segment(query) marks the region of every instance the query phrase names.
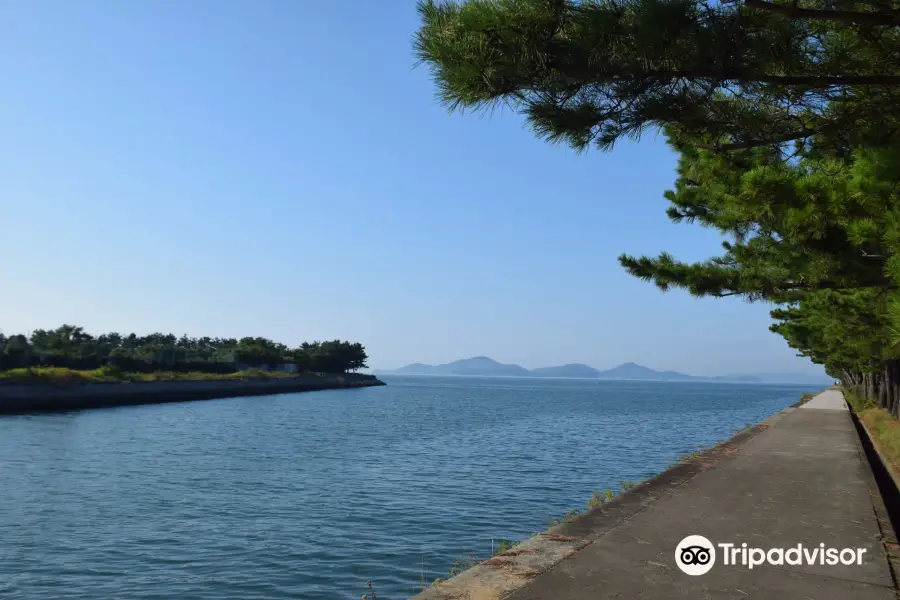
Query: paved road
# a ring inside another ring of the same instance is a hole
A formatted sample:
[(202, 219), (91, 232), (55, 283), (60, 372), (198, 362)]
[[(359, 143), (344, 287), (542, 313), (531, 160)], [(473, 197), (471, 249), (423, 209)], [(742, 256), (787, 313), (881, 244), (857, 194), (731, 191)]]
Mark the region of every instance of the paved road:
[[(521, 545), (518, 555), (502, 555), (418, 596), (423, 600), (581, 600), (590, 599), (653, 600), (689, 599), (832, 600), (897, 600), (880, 528), (884, 525), (887, 539), (894, 540), (890, 527), (882, 524), (886, 512), (841, 393), (830, 389), (800, 408), (791, 408), (767, 421), (763, 429), (714, 451), (706, 463), (678, 467), (602, 508)], [(813, 564), (745, 567), (723, 564), (721, 542), (767, 549), (803, 546), (810, 552), (819, 547), (865, 549), (861, 564)], [(683, 573), (676, 564), (675, 549), (687, 535), (705, 535), (716, 547), (715, 564), (708, 573), (694, 577)]]

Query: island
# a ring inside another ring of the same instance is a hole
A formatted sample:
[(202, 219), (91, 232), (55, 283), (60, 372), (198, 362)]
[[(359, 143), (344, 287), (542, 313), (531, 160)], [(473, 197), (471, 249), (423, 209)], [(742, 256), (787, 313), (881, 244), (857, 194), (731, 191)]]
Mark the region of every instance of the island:
[(385, 385), (373, 375), (361, 374), (357, 370), (367, 368), (367, 354), (363, 345), (339, 340), (304, 343), (294, 349), (263, 337), (225, 338), (195, 338), (158, 333), (147, 335), (109, 333), (95, 336), (76, 326), (65, 325), (51, 330), (35, 330), (29, 335), (0, 336), (0, 414), (49, 411), (245, 396)]
[(556, 366), (528, 369), (516, 364), (502, 363), (485, 356), (477, 356), (444, 364), (434, 365), (419, 363), (413, 363), (396, 370), (376, 370), (377, 373), (402, 375), (505, 377), (558, 378), (646, 381), (688, 382), (773, 383), (828, 385), (832, 380), (820, 375), (800, 373), (767, 373), (708, 376), (691, 375), (669, 370), (659, 371), (631, 362), (621, 364), (606, 370), (599, 370), (586, 364), (572, 363)]

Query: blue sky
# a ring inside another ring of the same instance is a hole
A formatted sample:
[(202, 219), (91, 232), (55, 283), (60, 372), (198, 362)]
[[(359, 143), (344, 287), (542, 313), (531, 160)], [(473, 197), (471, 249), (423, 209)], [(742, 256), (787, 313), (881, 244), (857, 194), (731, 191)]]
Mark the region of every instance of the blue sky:
[(683, 259), (703, 259), (719, 250), (716, 232), (668, 222), (662, 192), (673, 183), (675, 156), (653, 134), (608, 153), (574, 151), (537, 140), (516, 114), (450, 115), (436, 101), (426, 68), (415, 68), (410, 41), (418, 23), (413, 1), (197, 0), (51, 1), (13, 0), (0, 7), (0, 64), (4, 93), (0, 94), (0, 212), (4, 261), (0, 269), (0, 326), (9, 333), (71, 322), (93, 331), (169, 331), (194, 335), (264, 335), (293, 345), (305, 340), (341, 338), (364, 342), (376, 367), (393, 367), (415, 361), (436, 363), (479, 354), (530, 367), (578, 361), (604, 369), (626, 361), (698, 374), (768, 371), (819, 371), (768, 330), (768, 307), (730, 299), (695, 299), (682, 292), (665, 293), (622, 272), (617, 254), (670, 252)]

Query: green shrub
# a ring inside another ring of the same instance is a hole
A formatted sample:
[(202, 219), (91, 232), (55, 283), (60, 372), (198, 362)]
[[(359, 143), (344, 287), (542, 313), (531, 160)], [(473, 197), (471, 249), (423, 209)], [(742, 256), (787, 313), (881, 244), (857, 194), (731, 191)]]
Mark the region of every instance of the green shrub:
[(33, 367), (9, 369), (0, 372), (0, 381), (4, 380), (20, 383), (45, 383), (62, 386), (84, 383), (107, 383), (127, 381), (208, 381), (231, 380), (257, 380), (291, 378), (297, 375), (280, 371), (264, 371), (257, 369), (250, 369), (235, 373), (223, 373), (175, 371), (129, 372), (115, 365), (108, 365), (92, 370), (77, 370), (61, 367)]
[(864, 398), (854, 392), (843, 390), (844, 398), (856, 414), (876, 407), (876, 398)]

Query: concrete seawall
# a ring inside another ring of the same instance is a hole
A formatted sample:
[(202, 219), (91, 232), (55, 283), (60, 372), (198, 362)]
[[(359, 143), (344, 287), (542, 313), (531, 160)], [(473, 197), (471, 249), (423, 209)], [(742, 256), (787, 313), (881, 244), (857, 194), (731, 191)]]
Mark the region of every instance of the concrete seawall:
[(15, 414), (162, 403), (246, 396), (267, 395), (331, 389), (377, 386), (385, 384), (372, 376), (346, 374), (331, 376), (301, 376), (293, 378), (262, 380), (174, 381), (105, 383), (78, 384), (64, 387), (38, 383), (0, 383), (0, 414)]

